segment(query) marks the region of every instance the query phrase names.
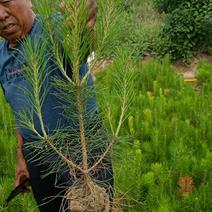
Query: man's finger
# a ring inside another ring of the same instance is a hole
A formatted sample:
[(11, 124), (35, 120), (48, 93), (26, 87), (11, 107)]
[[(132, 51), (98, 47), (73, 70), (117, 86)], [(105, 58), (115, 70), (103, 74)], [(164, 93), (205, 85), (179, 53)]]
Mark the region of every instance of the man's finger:
[(87, 2), (88, 14), (88, 18), (86, 26), (89, 27), (95, 26), (94, 25), (96, 20), (97, 8), (96, 0), (87, 0), (86, 4)]

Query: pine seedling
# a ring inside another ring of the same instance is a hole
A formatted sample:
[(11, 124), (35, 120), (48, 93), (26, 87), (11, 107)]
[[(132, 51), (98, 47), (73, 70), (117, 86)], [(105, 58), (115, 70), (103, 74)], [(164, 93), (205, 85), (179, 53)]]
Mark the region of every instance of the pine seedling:
[[(126, 117), (132, 96), (132, 91), (133, 71), (119, 70), (120, 78), (116, 77), (116, 85), (121, 111), (116, 127), (111, 125), (111, 135), (109, 135), (103, 124), (96, 107), (92, 107), (92, 102), (95, 98), (95, 89), (91, 78), (91, 74), (86, 65), (84, 64), (89, 52), (93, 51), (94, 43), (94, 33), (93, 26), (87, 25), (88, 14), (87, 9), (89, 1), (81, 0), (64, 0), (63, 4), (64, 13), (62, 17), (60, 14), (52, 14), (53, 10), (50, 9), (44, 10), (49, 2), (44, 0), (38, 5), (38, 10), (43, 17), (40, 20), (43, 27), (43, 37), (31, 39), (29, 38), (23, 42), (23, 50), (19, 52), (27, 63), (25, 67), (25, 77), (30, 86), (27, 89), (20, 87), (23, 91), (28, 110), (24, 109), (19, 115), (18, 127), (29, 130), (34, 136), (36, 142), (28, 142), (26, 145), (34, 150), (31, 160), (38, 161), (41, 163), (48, 164), (49, 169), (45, 171), (44, 176), (54, 172), (61, 173), (61, 171), (67, 172), (73, 183), (69, 185), (65, 186), (66, 191), (63, 202), (68, 208), (61, 206), (61, 211), (109, 211), (112, 203), (110, 191), (112, 191), (107, 182), (98, 181), (94, 176), (103, 168), (110, 169), (110, 154), (113, 144), (117, 141), (121, 127)], [(102, 21), (98, 23), (106, 23), (104, 27), (100, 25), (101, 27), (96, 40), (98, 49), (96, 52), (97, 59), (103, 48), (111, 48), (108, 45), (116, 32), (116, 30), (110, 30), (111, 26), (115, 27), (115, 19), (112, 1), (108, 0), (105, 3), (110, 11), (106, 17), (102, 15)], [(68, 123), (67, 126), (61, 125), (60, 120), (55, 124), (56, 128), (52, 131), (49, 130), (43, 117), (43, 108), (47, 106), (47, 99), (49, 95), (53, 95), (59, 105), (55, 106), (62, 112), (61, 116)], [(111, 124), (111, 112), (108, 108), (108, 117)], [(39, 122), (39, 127), (34, 125), (35, 121)], [(59, 74), (54, 72), (59, 69)]]

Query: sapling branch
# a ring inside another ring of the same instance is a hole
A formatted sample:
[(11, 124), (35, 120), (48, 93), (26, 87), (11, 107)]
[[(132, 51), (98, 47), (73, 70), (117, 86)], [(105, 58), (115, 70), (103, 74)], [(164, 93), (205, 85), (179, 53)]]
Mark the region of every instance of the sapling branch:
[(57, 64), (59, 67), (61, 72), (65, 78), (68, 82), (74, 85), (74, 81), (67, 75), (67, 71), (65, 69), (64, 65), (62, 61), (63, 61), (63, 59), (60, 55), (61, 50), (59, 50), (57, 43), (58, 42), (55, 42), (54, 34), (52, 30), (52, 28), (49, 22), (47, 22), (46, 25), (48, 34), (49, 34), (50, 43), (52, 44), (52, 48), (53, 56), (55, 57)]
[(125, 77), (123, 84), (124, 85), (123, 88), (123, 94), (122, 101), (121, 112), (118, 124), (114, 137), (118, 137), (118, 135), (120, 131), (124, 118), (127, 109), (129, 96), (127, 94), (128, 85), (127, 87), (128, 82), (127, 84), (127, 80)]
[[(67, 165), (73, 169), (77, 169), (83, 173), (84, 173), (84, 171), (79, 165), (75, 163), (71, 160), (67, 159), (68, 158), (64, 156), (64, 154), (59, 151), (53, 144), (49, 137), (47, 135), (46, 137), (41, 135), (34, 127), (34, 124), (31, 129), (32, 129), (32, 130), (38, 137), (40, 139), (46, 142), (53, 151), (58, 154), (61, 158)], [(40, 121), (43, 122), (43, 120)]]
[[(112, 146), (113, 146), (117, 139), (119, 135), (120, 130), (124, 120), (124, 118), (126, 114), (126, 110), (128, 106), (129, 102), (128, 101), (129, 97), (128, 95), (129, 93), (127, 91), (129, 88), (127, 79), (125, 78), (123, 84), (124, 82), (123, 91), (123, 95), (121, 99), (122, 104), (121, 107), (121, 113), (119, 119), (118, 125), (116, 129), (115, 134), (112, 135), (112, 140), (105, 151), (101, 156), (94, 164), (94, 165), (89, 168), (88, 171), (89, 172), (95, 169), (101, 162), (106, 156), (109, 152)], [(124, 76), (126, 77), (126, 75)], [(112, 127), (112, 124), (111, 125)]]
[(37, 113), (41, 127), (41, 129), (43, 136), (39, 135), (39, 134), (34, 128), (34, 132), (43, 140), (46, 141), (49, 146), (61, 157), (61, 159), (71, 167), (75, 169), (77, 169), (84, 173), (84, 170), (78, 165), (71, 160), (67, 159), (52, 143), (45, 129), (43, 120), (41, 108), (40, 97), (41, 87), (38, 85), (40, 84), (39, 79), (39, 71), (37, 62), (36, 58), (32, 56), (31, 61), (33, 65), (33, 72), (34, 80), (33, 87), (35, 103)]
[(112, 135), (114, 135), (114, 131), (112, 121), (112, 116), (111, 107), (108, 105), (107, 109), (108, 108), (107, 112), (108, 110), (107, 117), (108, 115), (109, 124), (111, 129)]

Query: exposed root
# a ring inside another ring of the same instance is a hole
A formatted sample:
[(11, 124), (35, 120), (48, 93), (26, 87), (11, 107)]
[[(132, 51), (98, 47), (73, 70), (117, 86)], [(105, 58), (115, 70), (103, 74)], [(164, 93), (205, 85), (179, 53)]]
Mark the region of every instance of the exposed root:
[(106, 191), (106, 189), (99, 186), (94, 182), (90, 179), (85, 182), (87, 183), (81, 181), (81, 184), (79, 183), (76, 185), (68, 189), (68, 190), (65, 197), (68, 203), (68, 208), (70, 211), (77, 212), (90, 212), (88, 211), (97, 212), (109, 212), (110, 208), (110, 204), (109, 195)]

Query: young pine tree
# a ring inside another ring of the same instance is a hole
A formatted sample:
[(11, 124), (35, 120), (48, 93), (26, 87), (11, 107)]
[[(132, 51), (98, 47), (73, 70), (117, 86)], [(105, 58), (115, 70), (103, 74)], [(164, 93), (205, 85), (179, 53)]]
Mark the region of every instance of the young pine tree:
[[(92, 24), (89, 24), (87, 8), (89, 1), (83, 0), (64, 0), (61, 5), (63, 14), (55, 12), (57, 8), (51, 1), (51, 6), (47, 0), (36, 2), (37, 9), (40, 16), (38, 20), (42, 27), (43, 32), (40, 37), (25, 39), (23, 43), (23, 51), (19, 52), (23, 60), (28, 62), (25, 66), (25, 77), (29, 84), (28, 89), (23, 88), (23, 97), (29, 106), (27, 110), (23, 109), (19, 114), (19, 119), (18, 128), (32, 132), (34, 141), (25, 143), (26, 148), (33, 149), (33, 153), (29, 158), (40, 163), (48, 164), (48, 169), (43, 173), (44, 177), (51, 173), (56, 173), (67, 172), (71, 182), (61, 186), (65, 189), (64, 201), (61, 210), (65, 211), (69, 210), (74, 211), (109, 211), (111, 207), (113, 199), (113, 185), (97, 177), (99, 172), (103, 175), (107, 171), (112, 172), (110, 155), (112, 146), (118, 138), (122, 123), (125, 120), (130, 101), (132, 97), (132, 82), (133, 80), (132, 71), (125, 70), (123, 66), (117, 67), (117, 76), (114, 80), (117, 85), (117, 93), (119, 97), (117, 102), (120, 106), (120, 115), (116, 124), (112, 124), (110, 105), (106, 115), (109, 119), (111, 134), (103, 125), (103, 120), (100, 116), (98, 108), (95, 104), (95, 98), (96, 92), (92, 80), (91, 71), (95, 66), (96, 62), (102, 55), (105, 49), (110, 48), (118, 31), (116, 12), (111, 0), (99, 1), (98, 7), (101, 12), (97, 18), (96, 30)], [(51, 94), (55, 100), (55, 109), (60, 114), (51, 114), (59, 117), (56, 123), (50, 123), (55, 126), (55, 130), (49, 130), (50, 128), (43, 117), (43, 108), (48, 107), (48, 98)], [(85, 64), (88, 55), (95, 50), (95, 58), (89, 70)], [(125, 56), (122, 61), (126, 60)], [(37, 125), (33, 125), (36, 121)]]

